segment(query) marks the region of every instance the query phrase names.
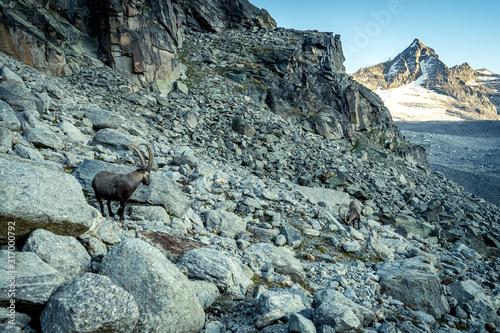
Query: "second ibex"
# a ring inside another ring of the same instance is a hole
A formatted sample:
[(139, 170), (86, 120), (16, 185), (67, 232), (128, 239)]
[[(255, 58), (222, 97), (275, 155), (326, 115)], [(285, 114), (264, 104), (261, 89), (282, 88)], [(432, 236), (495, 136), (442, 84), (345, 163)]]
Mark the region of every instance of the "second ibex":
[(111, 208), (111, 201), (120, 201), (120, 208), (117, 213), (120, 215), (120, 221), (123, 222), (124, 218), (124, 212), (127, 201), (136, 189), (141, 183), (147, 186), (150, 184), (150, 174), (153, 163), (153, 154), (149, 145), (145, 144), (149, 154), (148, 165), (146, 165), (144, 157), (138, 148), (133, 146), (130, 146), (139, 156), (141, 163), (141, 168), (126, 174), (107, 171), (101, 171), (97, 173), (93, 179), (92, 184), (96, 197), (99, 203), (102, 215), (105, 216), (104, 208), (102, 200), (107, 200), (108, 211), (110, 216), (113, 217), (114, 215)]

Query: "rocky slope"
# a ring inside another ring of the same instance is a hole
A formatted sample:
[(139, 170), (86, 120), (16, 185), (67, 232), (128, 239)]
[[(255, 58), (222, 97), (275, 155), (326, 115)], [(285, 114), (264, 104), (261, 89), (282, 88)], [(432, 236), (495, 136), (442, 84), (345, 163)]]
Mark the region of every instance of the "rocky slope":
[[(444, 116), (473, 120), (499, 120), (497, 107), (498, 91), (495, 86), (495, 76), (490, 72), (472, 69), (467, 63), (449, 68), (439, 58), (435, 51), (416, 39), (411, 45), (393, 59), (374, 66), (358, 70), (353, 76), (357, 81), (376, 91), (386, 103), (394, 116), (410, 118), (413, 116), (418, 118), (420, 113), (429, 113), (431, 120), (447, 120), (436, 118), (438, 112)], [(485, 75), (481, 73), (489, 73)]]
[[(213, 31), (192, 23), (198, 15), (180, 17), (187, 27), (175, 57), (183, 73), (169, 94), (138, 84), (132, 76), (120, 74), (96, 59), (79, 65), (79, 72), (66, 77), (51, 76), (0, 53), (0, 224), (3, 248), (0, 253), (1, 325), (10, 332), (201, 332), (349, 332), (446, 332), (491, 330), (498, 324), (500, 263), (498, 207), (475, 197), (438, 173), (429, 174), (423, 150), (404, 141), (378, 97), (343, 73), (340, 39), (332, 34), (263, 28), (257, 19), (250, 27), (225, 25)], [(131, 198), (124, 223), (100, 215), (90, 182), (99, 170), (132, 171), (138, 159), (128, 145), (148, 143), (153, 147), (154, 163), (150, 186), (140, 186)], [(360, 201), (363, 213), (359, 230), (340, 221), (352, 199)]]

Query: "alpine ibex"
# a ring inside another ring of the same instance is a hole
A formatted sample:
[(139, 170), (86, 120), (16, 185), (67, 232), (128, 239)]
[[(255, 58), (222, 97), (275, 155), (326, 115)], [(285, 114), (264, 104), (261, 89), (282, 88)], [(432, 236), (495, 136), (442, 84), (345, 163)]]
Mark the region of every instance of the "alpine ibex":
[(97, 173), (93, 179), (92, 184), (96, 197), (99, 203), (102, 215), (105, 216), (104, 208), (102, 200), (103, 199), (107, 200), (107, 205), (110, 217), (114, 217), (111, 207), (111, 201), (120, 201), (120, 207), (117, 213), (120, 215), (120, 221), (123, 222), (125, 206), (127, 201), (136, 189), (141, 183), (147, 186), (150, 184), (150, 174), (153, 163), (153, 154), (149, 145), (145, 144), (149, 154), (148, 162), (147, 166), (144, 157), (138, 148), (134, 146), (130, 146), (138, 155), (141, 162), (141, 168), (126, 174), (107, 171), (104, 170)]
[(354, 227), (354, 223), (357, 219), (358, 223), (358, 229), (360, 229), (361, 213), (361, 209), (359, 204), (358, 201), (354, 200), (350, 202), (349, 206), (348, 219), (344, 214), (344, 217), (341, 213), (340, 208), (339, 206), (339, 216), (346, 225), (350, 225), (352, 221)]

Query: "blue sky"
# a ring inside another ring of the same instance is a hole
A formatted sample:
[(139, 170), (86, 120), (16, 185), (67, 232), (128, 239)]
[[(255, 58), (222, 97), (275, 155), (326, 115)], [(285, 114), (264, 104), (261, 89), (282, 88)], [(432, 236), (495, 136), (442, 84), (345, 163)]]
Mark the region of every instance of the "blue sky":
[(424, 44), (434, 49), (442, 61), (450, 67), (467, 62), (475, 69), (486, 68), (500, 75), (500, 0), (487, 0), (475, 1), (453, 0), (356, 0), (349, 1), (321, 0), (249, 0), (254, 6), (267, 9), (280, 27), (302, 30), (317, 30), (340, 34), (346, 59), (345, 64), (347, 73), (352, 73), (362, 67), (367, 67), (394, 57), (405, 49), (416, 38), (420, 39)]

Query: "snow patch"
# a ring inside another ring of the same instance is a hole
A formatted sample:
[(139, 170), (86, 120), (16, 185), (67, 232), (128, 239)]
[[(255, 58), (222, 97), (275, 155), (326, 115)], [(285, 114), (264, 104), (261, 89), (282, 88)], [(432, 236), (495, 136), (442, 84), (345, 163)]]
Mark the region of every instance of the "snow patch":
[(479, 81), (494, 81), (499, 80), (499, 77), (493, 76), (478, 76), (477, 79)]
[(398, 58), (398, 59), (391, 67), (389, 71), (386, 75), (386, 78), (389, 80), (394, 76), (398, 74), (399, 73), (398, 66), (399, 68), (398, 64), (403, 60), (400, 58)]
[(483, 75), (494, 75), (496, 74), (486, 69), (481, 69), (483, 70), (478, 70), (477, 72)]
[(401, 87), (387, 90), (378, 89), (373, 91), (379, 95), (390, 112), (395, 121), (463, 121), (461, 119), (448, 113), (455, 110), (451, 105), (454, 98), (433, 92), (428, 89), (422, 87), (415, 81)]

